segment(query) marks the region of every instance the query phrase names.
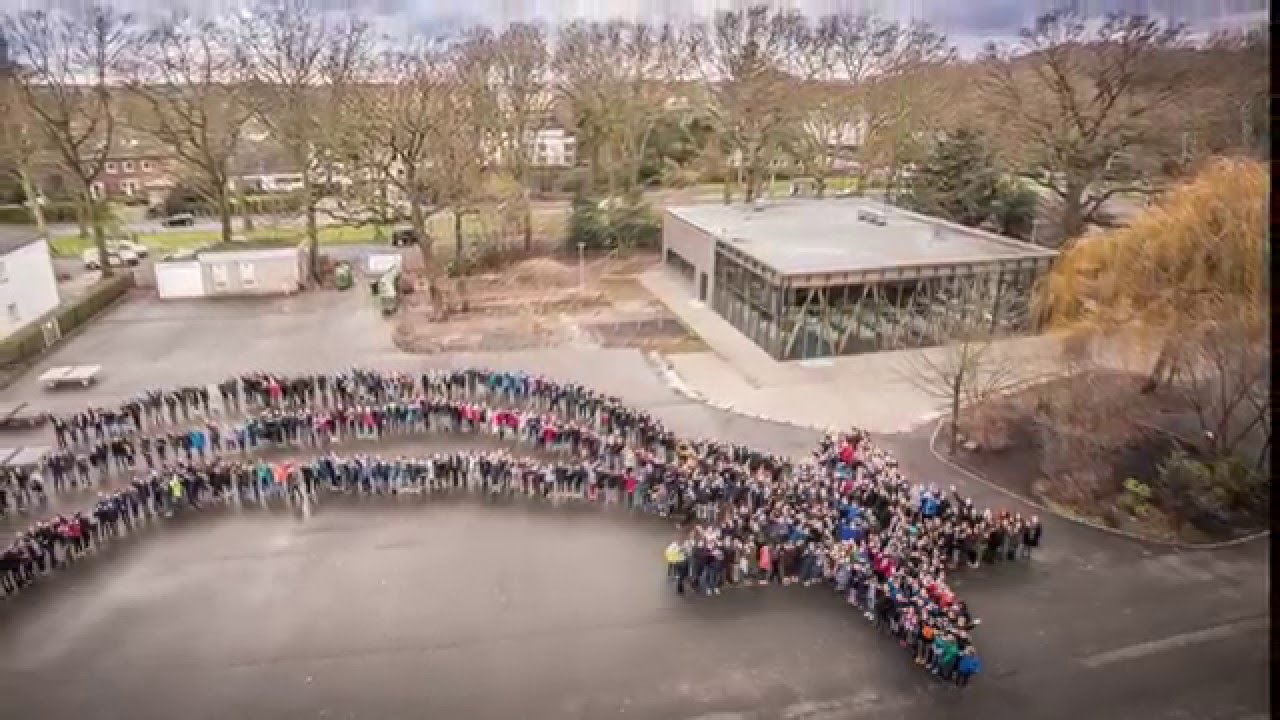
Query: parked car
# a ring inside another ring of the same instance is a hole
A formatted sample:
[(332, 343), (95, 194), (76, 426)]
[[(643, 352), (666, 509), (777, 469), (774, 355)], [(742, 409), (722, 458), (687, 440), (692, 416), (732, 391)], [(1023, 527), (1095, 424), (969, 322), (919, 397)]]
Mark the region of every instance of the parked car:
[(191, 213), (177, 213), (164, 218), (161, 222), (162, 227), (190, 227), (194, 225), (195, 219)]
[(131, 240), (123, 239), (114, 241), (108, 243), (108, 251), (121, 249), (131, 251), (137, 258), (144, 258), (148, 257), (149, 252), (147, 247), (141, 243)]
[[(139, 265), (139, 258), (132, 250), (121, 248), (108, 249), (107, 257), (108, 263), (111, 267), (133, 267)], [(84, 268), (88, 270), (95, 270), (100, 269), (99, 254), (97, 248), (88, 248), (82, 254)]]
[(390, 242), (391, 246), (406, 246), (413, 245), (418, 243), (418, 236), (416, 231), (412, 228), (400, 228), (393, 231)]

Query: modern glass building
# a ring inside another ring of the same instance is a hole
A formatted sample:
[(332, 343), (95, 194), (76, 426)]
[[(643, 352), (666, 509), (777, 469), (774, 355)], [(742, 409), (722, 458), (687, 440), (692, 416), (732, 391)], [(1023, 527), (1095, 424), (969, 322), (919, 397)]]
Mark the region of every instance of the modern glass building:
[(1038, 327), (1030, 306), (1033, 287), (1050, 268), (1057, 253), (1028, 243), (860, 199), (784, 199), (757, 205), (706, 205), (669, 208), (664, 218), (664, 258), (671, 271), (687, 280), (693, 293), (777, 360), (795, 360), (944, 344), (976, 332), (1026, 333)]

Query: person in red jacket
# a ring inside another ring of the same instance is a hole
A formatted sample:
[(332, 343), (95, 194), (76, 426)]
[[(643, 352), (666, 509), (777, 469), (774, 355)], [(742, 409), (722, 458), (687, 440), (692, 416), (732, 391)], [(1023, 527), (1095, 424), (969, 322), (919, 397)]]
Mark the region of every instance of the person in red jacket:
[(759, 585), (766, 585), (771, 575), (772, 563), (772, 559), (769, 545), (766, 543), (762, 543), (759, 549), (758, 564), (760, 576), (758, 582)]

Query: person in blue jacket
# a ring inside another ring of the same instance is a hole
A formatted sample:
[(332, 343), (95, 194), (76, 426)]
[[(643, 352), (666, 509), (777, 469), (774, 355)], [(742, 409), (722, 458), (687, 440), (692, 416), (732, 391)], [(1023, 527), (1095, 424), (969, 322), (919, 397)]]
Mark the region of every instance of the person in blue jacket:
[(967, 685), (971, 677), (981, 671), (981, 663), (972, 645), (964, 650), (963, 654), (959, 657), (956, 669), (955, 678), (955, 684), (959, 687), (963, 687)]

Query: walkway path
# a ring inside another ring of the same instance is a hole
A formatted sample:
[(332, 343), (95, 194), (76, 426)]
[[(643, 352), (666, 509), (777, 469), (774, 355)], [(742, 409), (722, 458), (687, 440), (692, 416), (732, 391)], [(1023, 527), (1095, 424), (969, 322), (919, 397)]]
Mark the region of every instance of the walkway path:
[[(785, 422), (825, 428), (859, 426), (875, 432), (903, 432), (930, 419), (946, 406), (946, 401), (921, 389), (918, 370), (921, 355), (945, 366), (950, 351), (944, 348), (878, 353), (780, 364), (705, 304), (693, 300), (682, 282), (660, 268), (642, 274), (642, 283), (712, 348), (711, 352), (673, 355), (666, 358), (674, 372), (689, 390), (713, 405)], [(1052, 361), (1061, 351), (1056, 339), (1031, 336), (1001, 343), (1002, 366), (1014, 370), (1019, 378), (1029, 379), (1052, 371)]]

